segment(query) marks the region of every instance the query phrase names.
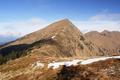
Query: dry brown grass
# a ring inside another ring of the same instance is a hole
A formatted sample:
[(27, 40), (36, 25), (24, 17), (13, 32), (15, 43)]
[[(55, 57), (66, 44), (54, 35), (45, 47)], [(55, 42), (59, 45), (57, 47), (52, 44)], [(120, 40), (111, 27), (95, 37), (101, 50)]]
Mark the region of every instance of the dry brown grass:
[(119, 59), (115, 59), (115, 60), (110, 59), (110, 60), (96, 62), (92, 64), (86, 65), (82, 65), (76, 66), (66, 67), (64, 66), (62, 70), (58, 73), (57, 80), (120, 80), (120, 61)]
[(92, 31), (87, 33), (86, 32), (85, 37), (93, 43), (98, 47), (102, 49), (105, 53), (105, 54), (112, 55), (120, 55), (119, 48), (120, 50), (120, 32), (116, 31), (104, 31), (100, 33), (96, 31)]

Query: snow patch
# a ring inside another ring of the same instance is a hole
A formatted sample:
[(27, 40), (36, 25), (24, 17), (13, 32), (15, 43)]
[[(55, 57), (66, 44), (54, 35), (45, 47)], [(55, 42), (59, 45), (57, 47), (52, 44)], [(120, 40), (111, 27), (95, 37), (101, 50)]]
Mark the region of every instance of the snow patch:
[(35, 62), (33, 65), (32, 63), (32, 67), (37, 68), (43, 68), (44, 66), (44, 64), (39, 61)]
[(103, 58), (98, 58), (88, 59), (81, 62), (80, 64), (84, 65), (94, 63), (92, 62), (97, 62), (97, 61), (109, 59), (111, 57), (101, 57)]
[(111, 57), (103, 57), (90, 59), (85, 60), (80, 63), (80, 64), (84, 65), (93, 63), (94, 62), (100, 61), (103, 60), (101, 61), (113, 58), (116, 59), (120, 59), (120, 56), (113, 56)]
[[(59, 68), (59, 67), (64, 65), (67, 66), (72, 66), (73, 65), (74, 66), (79, 65), (83, 65), (90, 64), (94, 62), (101, 61), (101, 60), (104, 61), (105, 60), (114, 58), (115, 59), (120, 59), (120, 56), (113, 56), (111, 57), (101, 57), (89, 59), (84, 60), (80, 60), (78, 59), (66, 61), (58, 62), (53, 61), (52, 63), (49, 63), (47, 67), (50, 68), (55, 69)], [(39, 61), (38, 61), (33, 64), (32, 65), (33, 68), (44, 68), (44, 63), (42, 63)]]
[(120, 56), (113, 56), (112, 58), (120, 59)]
[(48, 64), (48, 68), (51, 68), (56, 69), (65, 64), (63, 63), (65, 62), (53, 62), (55, 63), (50, 63)]
[(54, 36), (50, 37), (53, 39), (56, 37)]
[(70, 61), (65, 62), (65, 64), (63, 65), (70, 66), (75, 65), (73, 66), (78, 65), (79, 61), (80, 62), (84, 60), (74, 60)]
[(66, 65), (67, 66), (78, 65), (78, 62), (82, 61), (80, 60), (74, 60), (70, 61), (58, 62), (49, 63), (48, 66), (48, 68), (51, 68), (56, 69), (60, 67), (61, 66)]

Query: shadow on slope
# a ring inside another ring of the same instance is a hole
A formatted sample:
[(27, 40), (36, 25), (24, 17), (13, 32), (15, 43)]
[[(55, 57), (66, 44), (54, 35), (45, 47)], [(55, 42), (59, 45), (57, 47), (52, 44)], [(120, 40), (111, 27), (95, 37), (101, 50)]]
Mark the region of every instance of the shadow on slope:
[(35, 42), (31, 44), (23, 44), (15, 45), (11, 45), (7, 47), (1, 48), (0, 51), (0, 64), (2, 64), (10, 60), (18, 58), (22, 56), (23, 56), (27, 55), (27, 51), (29, 51), (32, 47), (37, 46), (41, 47), (42, 45), (46, 44), (50, 44), (54, 42), (51, 38), (46, 38), (48, 39), (43, 39)]

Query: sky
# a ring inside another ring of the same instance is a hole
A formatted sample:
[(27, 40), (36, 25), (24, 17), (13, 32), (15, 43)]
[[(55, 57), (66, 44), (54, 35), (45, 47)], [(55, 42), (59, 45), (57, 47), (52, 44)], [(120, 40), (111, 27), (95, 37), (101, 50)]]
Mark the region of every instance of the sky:
[[(105, 30), (116, 31), (120, 31), (120, 0), (0, 0), (0, 36), (4, 36), (7, 40), (7, 36), (11, 37), (12, 35), (12, 39), (14, 36), (15, 38), (23, 36), (27, 34), (35, 31), (45, 27), (46, 26), (51, 23), (62, 19), (67, 18), (71, 21), (84, 33), (90, 31), (101, 31)], [(2, 38), (0, 37), (1, 38), (0, 42), (2, 42)], [(11, 39), (10, 37), (9, 39)]]

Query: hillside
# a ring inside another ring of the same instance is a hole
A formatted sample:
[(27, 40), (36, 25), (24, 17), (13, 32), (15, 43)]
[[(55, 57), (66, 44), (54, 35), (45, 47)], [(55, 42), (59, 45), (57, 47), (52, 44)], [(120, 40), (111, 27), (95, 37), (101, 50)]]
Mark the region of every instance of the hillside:
[[(119, 80), (120, 76), (120, 56), (113, 56), (111, 57), (100, 57), (96, 58), (80, 59), (73, 59), (61, 61), (60, 60), (58, 61), (48, 62), (50, 63), (41, 62), (41, 60), (37, 61), (34, 60), (36, 59), (30, 59), (24, 58), (12, 61), (4, 65), (0, 66), (0, 79), (3, 80)], [(27, 62), (32, 61), (29, 63)], [(28, 65), (25, 65), (26, 64)]]
[(83, 58), (93, 56), (98, 56), (103, 55), (103, 52), (98, 49), (100, 48), (98, 48), (84, 37), (84, 36), (75, 25), (72, 24), (68, 19), (64, 19), (64, 20), (59, 21), (49, 25), (45, 28), (32, 33), (25, 36), (21, 38), (16, 40), (16, 41), (11, 42), (1, 47), (0, 52), (1, 55), (5, 57), (5, 60), (3, 62), (23, 56), (28, 54), (33, 55), (46, 56), (54, 58), (67, 57), (79, 57)]
[(107, 59), (109, 60), (95, 62), (91, 64), (85, 65), (72, 66), (68, 67), (64, 66), (61, 71), (60, 71), (56, 77), (57, 79), (52, 78), (54, 79), (52, 80), (120, 80), (120, 59)]
[(109, 55), (119, 55), (120, 53), (120, 32), (116, 31), (105, 31), (107, 30), (104, 31), (100, 33), (96, 31), (92, 31), (85, 34), (85, 36), (88, 40), (93, 41), (91, 42), (95, 44), (95, 45), (103, 50), (104, 50), (105, 53)]
[[(108, 79), (114, 80), (118, 80), (119, 78), (119, 56), (111, 57), (104, 57), (109, 55), (103, 51), (90, 41), (80, 32), (81, 31), (67, 19), (62, 20), (49, 25), (43, 29), (37, 31), (27, 35), (14, 41), (8, 43), (0, 47), (0, 65), (1, 63), (0, 67), (0, 80), (84, 80), (95, 80), (96, 78), (99, 80), (110, 80)], [(108, 69), (116, 72), (113, 75), (105, 73), (106, 68), (107, 69)], [(76, 73), (73, 76), (72, 72)], [(65, 67), (65, 65), (67, 66), (69, 67)], [(103, 71), (102, 75), (101, 71)], [(89, 76), (88, 78), (85, 76)], [(110, 77), (115, 76), (112, 78)], [(89, 59), (92, 58), (94, 59)], [(110, 68), (113, 67), (112, 69)]]

